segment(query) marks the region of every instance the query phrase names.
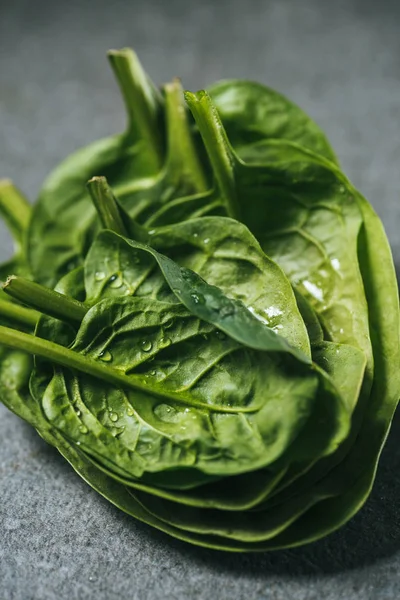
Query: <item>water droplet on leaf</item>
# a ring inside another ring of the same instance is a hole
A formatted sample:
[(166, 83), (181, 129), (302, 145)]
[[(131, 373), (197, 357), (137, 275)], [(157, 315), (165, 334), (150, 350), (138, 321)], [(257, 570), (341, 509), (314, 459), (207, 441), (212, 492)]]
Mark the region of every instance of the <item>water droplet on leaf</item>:
[(191, 272), (187, 269), (185, 268), (181, 268), (181, 270), (180, 270), (182, 278), (187, 281), (191, 281), (193, 277)]
[(123, 286), (123, 282), (121, 278), (118, 274), (115, 274), (110, 277), (109, 282), (110, 287), (114, 289), (118, 289)]
[(313, 297), (314, 298), (319, 301), (323, 301), (324, 295), (323, 289), (321, 288), (316, 284), (312, 282), (307, 280), (303, 280), (303, 285), (306, 289)]
[(84, 425), (81, 425), (79, 428), (80, 433), (85, 434), (89, 433), (88, 432), (88, 428)]
[(113, 422), (117, 422), (119, 418), (119, 415), (116, 413), (112, 412), (110, 415), (110, 420)]
[(340, 262), (337, 258), (333, 258), (331, 261), (332, 266), (337, 272), (340, 268)]
[(141, 343), (141, 347), (142, 351), (146, 352), (150, 352), (152, 349), (153, 345), (151, 341), (147, 340), (143, 340)]
[(198, 293), (193, 293), (192, 292), (191, 297), (195, 304), (205, 304), (205, 299), (203, 295)]
[(162, 337), (160, 340), (159, 344), (160, 348), (165, 348), (169, 347), (172, 343), (172, 340), (168, 337)]
[(176, 409), (166, 404), (158, 404), (154, 409), (154, 414), (162, 421), (169, 423), (174, 423), (179, 421), (180, 415)]
[(112, 360), (112, 354), (108, 351), (103, 351), (99, 354), (98, 358), (99, 358), (104, 362), (111, 362)]
[(95, 275), (95, 279), (98, 283), (99, 282), (105, 279), (106, 276), (104, 272), (96, 272)]

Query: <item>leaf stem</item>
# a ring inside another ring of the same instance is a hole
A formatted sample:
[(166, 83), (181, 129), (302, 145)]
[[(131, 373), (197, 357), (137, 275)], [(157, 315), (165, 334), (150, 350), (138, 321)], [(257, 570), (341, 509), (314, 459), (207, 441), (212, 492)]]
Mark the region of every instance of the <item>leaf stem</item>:
[(41, 285), (18, 276), (10, 276), (3, 286), (4, 292), (20, 302), (36, 309), (45, 314), (67, 322), (81, 322), (88, 310), (81, 302)]
[(169, 401), (174, 401), (181, 404), (204, 409), (211, 412), (232, 413), (236, 414), (240, 412), (256, 412), (260, 407), (249, 408), (217, 406), (199, 402), (191, 398), (186, 399), (179, 394), (156, 387), (147, 385), (135, 377), (126, 375), (120, 371), (79, 353), (47, 340), (6, 327), (0, 326), (0, 336), (1, 344), (11, 348), (23, 351), (33, 355), (38, 356), (65, 367), (73, 369), (112, 384), (128, 388)]
[(40, 316), (40, 313), (34, 310), (29, 309), (14, 303), (0, 298), (0, 317), (4, 317), (6, 320), (10, 320), (23, 326), (29, 328), (34, 329)]
[(167, 135), (168, 161), (172, 175), (178, 173), (183, 180), (186, 180), (189, 189), (187, 193), (193, 194), (207, 191), (208, 187), (201, 163), (199, 159), (190, 129), (187, 111), (184, 99), (183, 90), (179, 79), (175, 78), (172, 82), (164, 85)]
[(134, 140), (146, 142), (146, 154), (150, 171), (156, 173), (163, 165), (163, 144), (160, 132), (160, 115), (161, 97), (157, 89), (152, 83), (143, 69), (137, 56), (130, 47), (119, 50), (109, 50), (108, 55), (111, 66), (118, 81), (125, 103), (129, 119), (128, 133)]
[(0, 182), (0, 213), (14, 238), (18, 243), (22, 244), (24, 234), (29, 224), (31, 216), (31, 207), (25, 198), (13, 184), (11, 180), (3, 178)]
[(111, 230), (123, 236), (127, 236), (127, 232), (120, 213), (117, 201), (105, 177), (99, 176), (101, 177), (94, 177), (88, 181), (87, 186), (103, 227), (103, 228)]
[(235, 173), (235, 158), (219, 115), (208, 94), (204, 91), (193, 93), (187, 91), (183, 94), (197, 124), (208, 154), (220, 192), (225, 200), (228, 217), (239, 219), (240, 215), (238, 202), (236, 194)]

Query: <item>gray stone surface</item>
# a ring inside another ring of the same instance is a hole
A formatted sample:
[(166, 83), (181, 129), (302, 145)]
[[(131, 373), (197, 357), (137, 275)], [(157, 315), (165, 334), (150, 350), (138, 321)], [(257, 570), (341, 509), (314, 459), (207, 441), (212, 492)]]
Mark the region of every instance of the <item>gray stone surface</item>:
[[(311, 114), (327, 132), (348, 174), (374, 205), (385, 223), (396, 261), (400, 266), (400, 68), (399, 3), (386, 1), (345, 0), (327, 3), (322, 0), (233, 1), (157, 1), (35, 2), (19, 1), (0, 3), (0, 172), (16, 181), (24, 192), (33, 200), (46, 173), (72, 150), (94, 139), (122, 129), (124, 122), (122, 104), (104, 55), (107, 48), (134, 45), (151, 76), (159, 83), (179, 74), (188, 89), (198, 88), (224, 77), (245, 77), (259, 80), (289, 95)], [(400, 418), (395, 419), (372, 496), (360, 513), (343, 530), (307, 548), (253, 556), (230, 555), (194, 548), (171, 539), (125, 516), (85, 485), (55, 451), (45, 445), (29, 427), (0, 406), (0, 597), (5, 600), (170, 599), (363, 600), (400, 598), (400, 444)], [(10, 239), (0, 228), (0, 258), (11, 253)]]

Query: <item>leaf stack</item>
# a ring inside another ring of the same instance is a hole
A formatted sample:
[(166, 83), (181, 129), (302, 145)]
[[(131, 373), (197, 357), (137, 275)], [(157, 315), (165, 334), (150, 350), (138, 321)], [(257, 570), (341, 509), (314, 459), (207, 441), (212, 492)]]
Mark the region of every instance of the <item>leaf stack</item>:
[(380, 219), (343, 173), (323, 132), (298, 107), (272, 90), (255, 83), (234, 80), (217, 83), (207, 91), (184, 94), (178, 79), (158, 90), (144, 72), (134, 52), (127, 49), (108, 53), (129, 115), (126, 132), (95, 143), (67, 158), (48, 178), (32, 209), (9, 180), (0, 185), (0, 210), (16, 241), (15, 258), (0, 267), (0, 276), (5, 282), (0, 297), (0, 399), (7, 407), (32, 425), (47, 442), (55, 446), (84, 480), (123, 511), (171, 535), (194, 544), (231, 551), (259, 551), (289, 547), (311, 542), (338, 528), (357, 512), (370, 493), (380, 453), (400, 394), (398, 290), (389, 246)]

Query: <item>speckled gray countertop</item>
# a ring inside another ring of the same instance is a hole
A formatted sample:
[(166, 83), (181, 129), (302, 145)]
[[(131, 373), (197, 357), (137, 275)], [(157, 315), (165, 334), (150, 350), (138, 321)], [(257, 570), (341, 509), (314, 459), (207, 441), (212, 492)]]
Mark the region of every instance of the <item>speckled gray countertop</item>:
[[(33, 201), (44, 176), (66, 155), (85, 143), (123, 129), (125, 116), (117, 88), (104, 55), (108, 47), (134, 46), (150, 75), (160, 83), (178, 74), (187, 88), (196, 90), (219, 78), (240, 77), (260, 80), (288, 95), (313, 116), (329, 136), (348, 175), (370, 200), (384, 221), (397, 263), (400, 267), (400, 4), (394, 1), (348, 0), (329, 2), (318, 0), (241, 1), (237, 0), (160, 1), (32, 2), (2, 2), (0, 9), (0, 175), (12, 178)], [(360, 513), (343, 530), (305, 549), (258, 555), (226, 555), (177, 542), (122, 514), (80, 480), (62, 458), (19, 419), (0, 406), (0, 597), (4, 600), (127, 600), (190, 599), (279, 600), (397, 600), (400, 596), (400, 418), (395, 419), (372, 496)], [(10, 239), (0, 226), (0, 259), (11, 253)]]

